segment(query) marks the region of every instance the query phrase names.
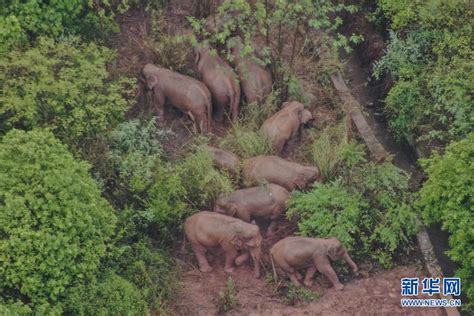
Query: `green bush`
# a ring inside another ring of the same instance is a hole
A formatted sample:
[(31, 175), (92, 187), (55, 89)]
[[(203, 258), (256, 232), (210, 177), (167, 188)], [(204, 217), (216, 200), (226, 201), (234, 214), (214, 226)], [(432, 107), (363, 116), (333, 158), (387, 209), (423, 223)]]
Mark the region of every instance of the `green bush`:
[(109, 168), (108, 173), (112, 168), (112, 175), (107, 175), (113, 179), (103, 179), (106, 181), (113, 182), (113, 196), (118, 205), (134, 205), (133, 199), (142, 199), (148, 188), (153, 184), (154, 178), (154, 170), (158, 164), (162, 163), (163, 150), (162, 141), (172, 133), (167, 130), (157, 129), (155, 117), (147, 121), (133, 120), (119, 124), (113, 131), (109, 133), (108, 142), (107, 157)]
[(290, 198), (287, 214), (289, 218), (296, 216), (298, 220), (298, 228), (300, 233), (307, 236), (320, 237), (326, 237), (333, 236), (339, 238), (344, 245), (360, 259), (370, 256), (386, 267), (391, 267), (395, 255), (408, 251), (412, 236), (417, 232), (418, 225), (415, 212), (409, 208), (411, 202), (408, 190), (408, 176), (398, 168), (389, 163), (377, 164), (371, 162), (350, 167), (340, 174), (340, 179), (324, 185), (317, 183), (310, 192), (295, 192)]
[[(142, 296), (146, 301), (149, 307), (158, 310), (165, 310), (168, 301), (177, 290), (177, 275), (175, 271), (175, 264), (169, 253), (159, 250), (153, 249), (152, 245), (149, 239), (142, 236), (138, 242), (127, 242), (125, 238), (122, 244), (117, 245), (110, 253), (107, 259), (106, 267), (109, 271), (113, 271), (125, 279), (133, 283), (140, 291)], [(131, 236), (125, 236), (126, 238)]]
[(39, 36), (50, 36), (56, 38), (65, 35), (69, 35), (73, 34), (92, 37), (97, 37), (115, 29), (115, 25), (108, 1), (99, 3), (85, 0), (70, 0), (48, 1), (31, 0), (27, 1), (8, 1), (2, 1), (2, 14), (0, 18), (0, 53), (18, 44), (25, 44), (27, 35), (33, 40)]
[(472, 95), (473, 78), (472, 22), (473, 12), (468, 1), (457, 0), (447, 1), (429, 0), (425, 1), (393, 0), (382, 0), (377, 2), (381, 12), (387, 17), (393, 30), (386, 54), (376, 65), (375, 72), (377, 77), (384, 73), (389, 73), (396, 82), (387, 95), (385, 109), (389, 119), (390, 126), (398, 138), (418, 141), (435, 140), (445, 144), (453, 140), (462, 138), (472, 131), (474, 117)]
[(101, 260), (106, 251), (106, 246), (113, 232), (115, 220), (113, 209), (102, 197), (99, 189), (88, 173), (90, 167), (87, 163), (74, 160), (65, 145), (61, 144), (50, 131), (39, 129), (27, 132), (12, 130), (0, 140), (0, 237), (0, 290), (0, 294), (4, 296), (14, 293), (24, 296), (34, 306), (50, 302), (54, 304), (58, 302), (72, 282), (83, 282), (94, 276)]
[(420, 161), (427, 174), (428, 178), (419, 192), (419, 198), (416, 204), (420, 210), (424, 221), (429, 224), (437, 222), (442, 223), (442, 228), (450, 233), (449, 242), (450, 248), (448, 254), (452, 260), (460, 264), (460, 269), (455, 273), (462, 278), (464, 292), (471, 301), (471, 308), (474, 301), (474, 260), (474, 213), (473, 196), (474, 152), (474, 133), (471, 133), (467, 138), (449, 145), (443, 155), (435, 154), (431, 158)]
[(224, 149), (232, 152), (244, 159), (259, 155), (270, 155), (273, 151), (270, 143), (259, 130), (258, 126), (243, 125), (238, 122), (233, 125), (231, 130), (225, 136), (220, 143), (220, 147)]
[(5, 133), (12, 128), (29, 129), (37, 127), (49, 127), (59, 139), (75, 148), (86, 147), (89, 141), (97, 135), (106, 131), (120, 121), (128, 105), (126, 97), (131, 93), (130, 80), (110, 78), (105, 65), (115, 57), (112, 50), (93, 44), (80, 44), (77, 39), (68, 38), (59, 42), (45, 38), (40, 38), (37, 47), (24, 51), (11, 51), (4, 55), (0, 55), (0, 71), (3, 75), (0, 79), (0, 85), (3, 91), (0, 95), (0, 134)]
[(128, 281), (114, 274), (109, 274), (101, 281), (75, 287), (70, 290), (66, 298), (65, 305), (65, 313), (76, 315), (146, 315), (148, 311), (145, 300), (137, 287)]
[(299, 218), (298, 227), (299, 232), (304, 236), (323, 237), (337, 237), (345, 246), (350, 251), (356, 248), (357, 239), (360, 234), (359, 223), (362, 213), (368, 206), (366, 202), (360, 195), (350, 193), (344, 188), (340, 182), (334, 182), (327, 184), (316, 183), (311, 191), (307, 192), (297, 192), (293, 193), (288, 205), (287, 217), (292, 219), (296, 214)]

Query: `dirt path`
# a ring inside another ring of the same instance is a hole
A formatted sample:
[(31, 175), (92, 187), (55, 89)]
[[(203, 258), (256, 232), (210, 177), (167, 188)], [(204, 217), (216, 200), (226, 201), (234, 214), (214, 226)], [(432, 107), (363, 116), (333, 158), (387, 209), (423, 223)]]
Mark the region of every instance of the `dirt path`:
[[(421, 270), (422, 267), (410, 266), (399, 267), (392, 270), (382, 270), (367, 278), (356, 279), (346, 284), (343, 291), (336, 291), (323, 276), (318, 276), (312, 289), (322, 294), (318, 301), (307, 303), (299, 303), (295, 306), (285, 305), (276, 291), (276, 286), (268, 283), (263, 279), (255, 280), (249, 266), (238, 268), (233, 276), (237, 290), (237, 299), (241, 305), (236, 309), (230, 311), (225, 315), (364, 315), (444, 315), (444, 310), (436, 308), (400, 308), (400, 278), (407, 277), (425, 277), (426, 273)], [(215, 263), (220, 259), (214, 256), (210, 263), (216, 268), (211, 274), (203, 274), (197, 269), (187, 269), (183, 274), (181, 285), (183, 289), (180, 298), (178, 299), (176, 313), (180, 315), (218, 315), (218, 300), (219, 292), (225, 288), (227, 276), (220, 265)]]

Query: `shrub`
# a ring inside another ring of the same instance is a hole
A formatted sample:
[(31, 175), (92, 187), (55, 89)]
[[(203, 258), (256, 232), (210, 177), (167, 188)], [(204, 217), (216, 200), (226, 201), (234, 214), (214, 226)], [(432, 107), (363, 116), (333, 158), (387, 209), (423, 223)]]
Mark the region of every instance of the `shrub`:
[(158, 65), (165, 68), (187, 75), (192, 77), (196, 77), (196, 73), (191, 66), (192, 56), (192, 38), (188, 36), (175, 35), (171, 35), (163, 33), (160, 33), (155, 41), (151, 41), (149, 44), (154, 56), (153, 57), (153, 62)]
[(299, 218), (298, 227), (299, 232), (304, 236), (323, 237), (337, 237), (345, 246), (350, 251), (355, 248), (357, 240), (357, 236), (360, 232), (358, 226), (361, 215), (367, 204), (360, 195), (352, 194), (345, 189), (340, 182), (334, 182), (327, 184), (316, 183), (311, 191), (305, 193), (296, 191), (292, 195), (288, 205), (287, 217), (292, 219), (296, 214)]
[(219, 194), (232, 191), (234, 189), (233, 184), (228, 174), (215, 168), (213, 164), (211, 156), (204, 146), (198, 146), (193, 152), (188, 154), (184, 160), (179, 165), (179, 173), (187, 193), (186, 198), (189, 204), (194, 208), (212, 207), (215, 200)]
[(437, 222), (442, 222), (442, 228), (450, 233), (449, 242), (450, 248), (448, 254), (452, 260), (460, 264), (460, 268), (456, 273), (463, 280), (463, 288), (472, 305), (474, 298), (474, 265), (474, 230), (473, 193), (472, 195), (474, 167), (473, 161), (474, 153), (474, 133), (471, 133), (467, 138), (449, 145), (443, 155), (435, 154), (431, 158), (420, 161), (427, 174), (428, 178), (419, 192), (419, 198), (416, 204), (420, 211), (425, 222), (429, 224)]
[(175, 241), (175, 237), (181, 232), (181, 225), (186, 217), (191, 214), (193, 210), (186, 204), (186, 190), (179, 175), (179, 171), (168, 163), (162, 162), (155, 170), (155, 174), (153, 183), (147, 191), (144, 201), (144, 208), (140, 210), (129, 209), (131, 218), (139, 229), (147, 232), (160, 241), (161, 244), (166, 244), (171, 241)]
[(389, 73), (396, 82), (385, 99), (385, 110), (389, 119), (390, 127), (398, 138), (419, 141), (435, 140), (443, 145), (453, 140), (464, 138), (472, 129), (473, 121), (472, 92), (473, 81), (472, 70), (474, 64), (472, 60), (472, 24), (467, 22), (472, 20), (472, 11), (468, 1), (447, 1), (429, 0), (420, 2), (412, 1), (385, 0), (376, 2), (381, 12), (388, 18), (392, 29), (390, 41), (385, 56), (380, 60), (375, 68), (375, 75), (379, 76), (383, 73)]
[[(113, 271), (128, 281), (133, 283), (138, 289), (150, 308), (161, 310), (166, 310), (166, 302), (177, 292), (177, 278), (174, 261), (169, 254), (161, 250), (153, 249), (151, 242), (147, 237), (139, 237), (139, 241), (135, 242), (126, 241), (130, 236), (123, 236), (122, 243), (113, 248), (108, 257), (105, 266), (108, 271)], [(137, 231), (132, 232), (137, 234)]]
[(0, 37), (0, 53), (6, 51), (13, 46), (26, 43), (27, 36), (32, 40), (39, 36), (50, 36), (56, 38), (65, 35), (79, 35), (91, 37), (97, 37), (115, 29), (116, 26), (113, 20), (113, 15), (110, 9), (108, 2), (97, 3), (83, 0), (64, 0), (51, 2), (35, 0), (31, 0), (25, 3), (17, 1), (12, 1), (2, 2), (2, 15), (0, 18), (0, 26), (2, 30)]
[(82, 315), (144, 315), (148, 313), (146, 304), (138, 288), (128, 281), (114, 274), (109, 274), (101, 281), (75, 287), (70, 290), (66, 299), (65, 306), (65, 311), (67, 314)]
[(302, 287), (298, 287), (292, 284), (291, 284), (283, 288), (283, 301), (285, 304), (294, 306), (299, 302), (308, 302), (316, 300), (320, 298), (321, 294), (313, 291), (309, 289)]
[(126, 204), (134, 206), (133, 199), (142, 199), (147, 189), (153, 184), (156, 165), (162, 163), (163, 149), (161, 142), (172, 133), (167, 130), (157, 129), (154, 117), (147, 121), (133, 120), (119, 124), (109, 135), (108, 139), (109, 143), (107, 154), (108, 161), (113, 173), (112, 178), (114, 190), (114, 199), (120, 201), (120, 205)]
[(0, 253), (0, 282), (1, 294), (15, 293), (14, 296), (23, 295), (34, 306), (49, 302), (53, 304), (58, 302), (72, 282), (79, 282), (87, 280), (95, 275), (100, 260), (106, 252), (106, 246), (113, 231), (115, 218), (112, 207), (101, 196), (97, 186), (88, 173), (89, 167), (87, 163), (74, 160), (65, 145), (61, 144), (49, 131), (40, 129), (27, 132), (12, 130), (0, 140), (0, 237)]
[(381, 164), (368, 163), (349, 168), (342, 173), (340, 179), (324, 185), (317, 183), (310, 192), (295, 192), (290, 198), (287, 214), (289, 218), (297, 216), (299, 232), (303, 235), (317, 237), (328, 237), (333, 236), (339, 238), (343, 244), (359, 258), (370, 256), (386, 267), (390, 267), (393, 262), (393, 257), (399, 254), (410, 250), (411, 237), (417, 232), (418, 225), (415, 214), (409, 207), (411, 200), (408, 191), (408, 176), (398, 168), (389, 163)]
[(45, 38), (40, 38), (37, 47), (24, 51), (11, 51), (7, 54), (0, 56), (0, 70), (3, 74), (0, 83), (3, 92), (0, 96), (0, 133), (4, 133), (12, 128), (29, 129), (37, 127), (49, 127), (59, 139), (75, 148), (87, 147), (88, 142), (96, 135), (106, 131), (120, 121), (128, 105), (126, 96), (131, 92), (128, 88), (131, 81), (123, 79), (111, 80), (105, 65), (115, 57), (112, 51), (92, 43), (86, 44), (80, 44), (77, 39), (69, 39), (58, 42)]

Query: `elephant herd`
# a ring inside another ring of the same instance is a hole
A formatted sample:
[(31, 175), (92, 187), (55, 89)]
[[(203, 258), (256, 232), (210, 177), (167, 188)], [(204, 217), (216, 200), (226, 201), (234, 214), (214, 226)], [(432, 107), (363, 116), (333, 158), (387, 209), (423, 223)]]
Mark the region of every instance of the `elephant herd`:
[[(210, 247), (221, 246), (225, 252), (225, 272), (232, 273), (236, 267), (252, 258), (256, 277), (260, 277), (260, 266), (263, 239), (259, 228), (252, 219), (259, 217), (271, 219), (266, 236), (273, 236), (277, 227), (278, 221), (286, 210), (286, 205), (292, 190), (305, 188), (320, 177), (319, 169), (314, 166), (303, 165), (275, 156), (255, 156), (242, 161), (234, 154), (208, 145), (208, 151), (215, 165), (235, 175), (242, 176), (246, 188), (220, 195), (215, 202), (214, 212), (202, 211), (190, 216), (185, 222), (184, 228), (186, 237), (190, 241), (201, 271), (208, 272), (212, 271), (205, 254)], [(147, 99), (151, 101), (159, 123), (165, 122), (165, 104), (171, 104), (190, 116), (196, 129), (205, 134), (212, 130), (213, 115), (217, 121), (222, 120), (226, 111), (233, 122), (238, 118), (239, 106), (242, 92), (248, 103), (259, 101), (272, 91), (272, 81), (270, 72), (250, 58), (240, 56), (241, 40), (233, 38), (234, 44), (231, 50), (231, 65), (204, 46), (194, 48), (195, 65), (201, 81), (149, 63), (143, 68), (141, 79), (145, 87)], [(338, 290), (344, 288), (330, 264), (330, 260), (344, 259), (356, 272), (357, 266), (352, 260), (343, 245), (335, 238), (327, 238), (287, 237), (277, 242), (270, 250), (270, 255), (274, 272), (289, 276), (293, 284), (310, 286), (315, 272), (319, 271), (327, 277)], [(311, 112), (305, 109), (302, 103), (294, 101), (283, 102), (280, 110), (265, 121), (260, 130), (270, 143), (276, 153), (281, 153), (286, 143), (296, 136), (301, 126), (313, 119)], [(304, 280), (298, 269), (307, 268)]]

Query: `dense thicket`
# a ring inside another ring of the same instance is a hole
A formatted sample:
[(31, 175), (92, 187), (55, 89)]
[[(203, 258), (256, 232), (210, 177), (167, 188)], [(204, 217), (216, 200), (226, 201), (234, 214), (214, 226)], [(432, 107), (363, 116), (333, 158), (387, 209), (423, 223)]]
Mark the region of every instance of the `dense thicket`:
[(36, 130), (28, 132), (13, 130), (0, 141), (0, 236), (0, 250), (2, 254), (0, 261), (0, 289), (2, 297), (21, 295), (34, 306), (50, 303), (54, 305), (64, 297), (66, 291), (74, 284), (81, 284), (95, 277), (101, 258), (105, 256), (107, 244), (112, 236), (116, 219), (113, 210), (107, 201), (101, 197), (101, 191), (88, 173), (90, 167), (87, 163), (75, 161), (65, 146), (58, 141), (48, 130)]
[(427, 1), (393, 0), (376, 1), (381, 12), (388, 19), (391, 32), (386, 54), (376, 65), (376, 75), (387, 71), (396, 82), (385, 100), (385, 108), (392, 130), (398, 137), (417, 142), (435, 140), (443, 144), (462, 138), (472, 131), (474, 124), (473, 96), (472, 89), (474, 85), (473, 12), (471, 4), (467, 1), (460, 0), (448, 1), (431, 0)]
[(0, 56), (0, 70), (3, 74), (0, 80), (0, 85), (3, 92), (0, 96), (0, 133), (4, 133), (12, 128), (19, 128), (27, 130), (37, 127), (48, 127), (64, 142), (76, 149), (87, 146), (96, 135), (103, 133), (122, 120), (122, 116), (128, 105), (127, 98), (130, 86), (126, 84), (133, 82), (122, 79), (111, 79), (106, 66), (114, 57), (113, 50), (91, 43), (81, 43), (78, 38), (69, 38), (58, 41), (43, 37), (38, 39), (36, 47), (24, 50), (13, 50)]
[(450, 233), (449, 241), (450, 249), (448, 255), (461, 266), (457, 274), (463, 281), (463, 290), (472, 302), (474, 298), (474, 257), (474, 203), (473, 198), (474, 176), (474, 136), (472, 132), (467, 138), (449, 145), (443, 155), (436, 154), (421, 162), (429, 178), (419, 192), (419, 199), (416, 204), (420, 208), (423, 217), (427, 223), (442, 222), (442, 228)]

